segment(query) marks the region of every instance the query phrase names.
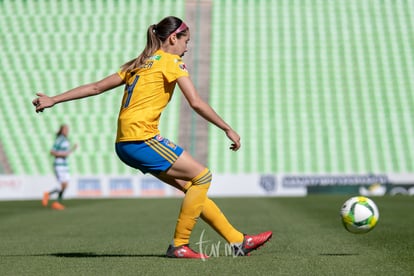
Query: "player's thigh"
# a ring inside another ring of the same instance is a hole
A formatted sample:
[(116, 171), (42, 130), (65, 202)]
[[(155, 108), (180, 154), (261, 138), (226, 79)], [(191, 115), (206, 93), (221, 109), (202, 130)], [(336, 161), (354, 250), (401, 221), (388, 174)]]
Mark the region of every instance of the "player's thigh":
[(205, 169), (205, 166), (200, 163), (193, 158), (188, 152), (184, 151), (172, 165), (168, 170), (163, 173), (169, 177), (180, 179), (185, 181), (189, 181), (191, 180), (198, 175)]
[(67, 183), (69, 182), (71, 177), (70, 174), (69, 168), (66, 166), (62, 166), (58, 165), (54, 167), (54, 169), (55, 175), (58, 181), (58, 182), (63, 183)]

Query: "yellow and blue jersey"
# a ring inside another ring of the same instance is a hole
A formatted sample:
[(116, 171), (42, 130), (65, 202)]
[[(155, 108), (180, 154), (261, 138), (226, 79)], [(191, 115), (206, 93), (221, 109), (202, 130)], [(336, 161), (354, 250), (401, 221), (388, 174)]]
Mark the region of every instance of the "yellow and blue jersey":
[(189, 75), (185, 65), (181, 58), (177, 55), (170, 54), (158, 49), (141, 67), (131, 71), (119, 71), (118, 74), (124, 80), (126, 84), (118, 119), (118, 126), (116, 142), (139, 141), (147, 140), (159, 134), (158, 124), (161, 114), (171, 99), (178, 78)]

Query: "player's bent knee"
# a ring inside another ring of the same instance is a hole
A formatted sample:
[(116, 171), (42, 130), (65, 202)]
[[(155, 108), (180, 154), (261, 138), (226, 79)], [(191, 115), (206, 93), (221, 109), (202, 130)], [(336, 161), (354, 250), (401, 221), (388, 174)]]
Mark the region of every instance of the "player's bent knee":
[(211, 171), (207, 168), (205, 168), (199, 175), (194, 178), (193, 177), (192, 184), (195, 185), (201, 185), (210, 184), (212, 180), (212, 176)]

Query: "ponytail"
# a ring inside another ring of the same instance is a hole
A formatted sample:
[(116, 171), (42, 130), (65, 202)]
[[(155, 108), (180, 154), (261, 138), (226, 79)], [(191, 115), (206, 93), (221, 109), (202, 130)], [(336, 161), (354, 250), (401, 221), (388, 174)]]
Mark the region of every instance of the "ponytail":
[(129, 72), (145, 64), (146, 60), (152, 56), (156, 51), (160, 49), (162, 44), (171, 34), (176, 33), (178, 38), (186, 33), (188, 29), (187, 25), (180, 19), (176, 17), (170, 16), (160, 21), (158, 24), (154, 24), (150, 26), (147, 30), (147, 43), (145, 48), (140, 55), (136, 58), (129, 61), (121, 66), (121, 70)]
[(148, 27), (147, 32), (147, 44), (145, 48), (141, 54), (136, 58), (129, 61), (123, 65), (121, 66), (121, 70), (124, 71), (130, 71), (143, 65), (148, 58), (151, 57), (154, 52), (158, 50), (161, 46), (161, 40), (157, 37), (155, 29), (155, 24)]

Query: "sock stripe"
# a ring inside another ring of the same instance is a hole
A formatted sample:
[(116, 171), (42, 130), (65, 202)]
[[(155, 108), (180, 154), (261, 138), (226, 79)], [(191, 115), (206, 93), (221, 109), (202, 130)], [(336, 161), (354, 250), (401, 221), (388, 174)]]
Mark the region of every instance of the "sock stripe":
[(211, 171), (207, 168), (204, 170), (197, 176), (192, 180), (192, 182), (194, 185), (198, 185), (207, 184), (211, 182), (212, 180), (212, 176)]
[(206, 183), (211, 182), (212, 178), (212, 176), (210, 172), (209, 173), (205, 175), (202, 179), (198, 180), (199, 183), (206, 184)]

